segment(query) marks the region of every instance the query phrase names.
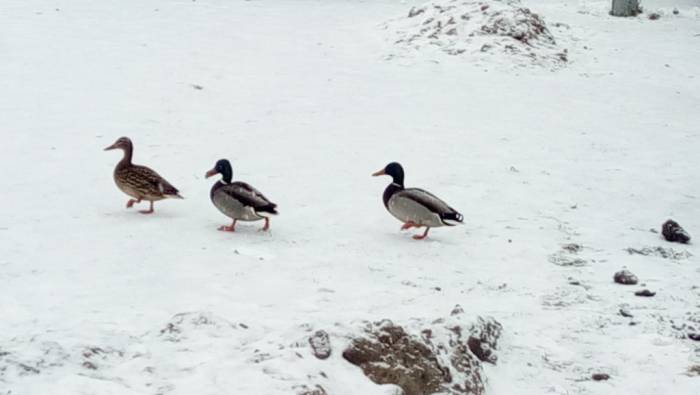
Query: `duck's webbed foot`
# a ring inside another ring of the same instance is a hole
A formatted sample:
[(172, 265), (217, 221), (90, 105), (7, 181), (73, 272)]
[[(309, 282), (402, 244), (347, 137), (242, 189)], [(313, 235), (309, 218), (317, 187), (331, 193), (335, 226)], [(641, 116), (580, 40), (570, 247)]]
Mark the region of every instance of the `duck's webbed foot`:
[(126, 208), (130, 208), (136, 203), (140, 203), (141, 201), (141, 199), (129, 199), (129, 200), (126, 205)]
[(219, 231), (234, 232), (235, 232), (235, 227), (237, 220), (233, 220), (232, 224), (229, 226), (222, 226), (218, 228)]
[(152, 201), (150, 201), (150, 208), (147, 210), (140, 210), (139, 212), (143, 214), (150, 214), (154, 213), (154, 202)]
[(418, 240), (422, 240), (426, 238), (428, 234), (430, 227), (426, 227), (426, 228), (425, 232), (421, 235), (415, 235), (414, 234), (413, 239)]

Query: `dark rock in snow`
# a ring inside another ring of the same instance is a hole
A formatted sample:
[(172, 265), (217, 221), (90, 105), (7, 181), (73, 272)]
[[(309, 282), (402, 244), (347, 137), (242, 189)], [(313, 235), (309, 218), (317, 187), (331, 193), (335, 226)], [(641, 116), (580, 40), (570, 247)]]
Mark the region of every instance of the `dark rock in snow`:
[(502, 325), (493, 318), (484, 319), (479, 317), (476, 323), (472, 328), (472, 333), (468, 340), (469, 349), (483, 362), (496, 363), (497, 357), (494, 351), (496, 350), (498, 340), (502, 333)]
[(627, 270), (623, 270), (615, 273), (614, 276), (614, 282), (625, 285), (634, 285), (638, 283), (638, 279), (636, 275)]
[(495, 360), (494, 350), (502, 330), (501, 325), (491, 318), (484, 319), (480, 318), (471, 328), (462, 327), (456, 318), (434, 320), (430, 327), (416, 331), (422, 335), (411, 335), (402, 327), (388, 320), (368, 324), (363, 335), (354, 339), (343, 353), (343, 358), (362, 369), (365, 375), (377, 384), (393, 384), (401, 388), (404, 395), (428, 395), (438, 393), (449, 395), (465, 394), (482, 395), (485, 390), (485, 380), (481, 363), (468, 343), (475, 343), (475, 349), (482, 351), (486, 360)]
[(294, 389), (298, 392), (295, 393), (298, 395), (327, 395), (327, 393), (323, 387), (319, 385), (315, 385), (312, 387), (306, 386), (308, 385), (304, 385), (302, 386)]
[(662, 225), (662, 234), (667, 241), (672, 242), (676, 242), (686, 244), (690, 241), (690, 235), (676, 222), (670, 219)]
[(629, 312), (629, 310), (623, 307), (619, 309), (619, 314), (624, 317), (631, 318), (634, 316)]
[(696, 341), (700, 341), (700, 333), (689, 333), (688, 336), (689, 339)]
[(461, 305), (457, 304), (452, 310), (450, 314), (452, 316), (453, 316), (465, 313), (464, 312), (463, 307), (462, 309)]
[(309, 339), (309, 343), (312, 349), (313, 354), (319, 359), (323, 360), (328, 358), (331, 354), (331, 346), (329, 336), (326, 331), (320, 330), (312, 335)]
[(651, 291), (647, 289), (645, 289), (635, 292), (636, 297), (637, 296), (647, 297), (651, 297), (655, 296), (656, 293)]
[(567, 252), (574, 254), (579, 252), (582, 248), (582, 246), (578, 244), (574, 243), (569, 243), (571, 244), (566, 244), (562, 246), (562, 249)]
[(651, 13), (650, 15), (649, 13), (648, 19), (653, 20), (657, 20), (661, 18), (661, 15), (658, 13)]
[(377, 384), (394, 384), (402, 388), (407, 395), (424, 395), (441, 392), (443, 388), (443, 383), (452, 381), (448, 370), (443, 369), (432, 350), (419, 339), (407, 334), (401, 326), (394, 325), (391, 321), (386, 320), (372, 324), (368, 330), (368, 337), (355, 339), (343, 353), (343, 357), (349, 362), (362, 368), (365, 375)]
[(677, 260), (686, 259), (693, 255), (687, 251), (675, 251), (674, 249), (657, 246), (658, 247), (646, 247), (639, 249), (634, 248), (630, 247), (625, 250), (631, 255), (637, 254), (647, 256), (657, 256), (666, 259)]
[(700, 365), (693, 365), (688, 368), (687, 375), (690, 376), (700, 376)]
[(604, 381), (609, 379), (610, 377), (608, 374), (604, 373), (596, 373), (592, 375), (592, 379), (595, 381)]

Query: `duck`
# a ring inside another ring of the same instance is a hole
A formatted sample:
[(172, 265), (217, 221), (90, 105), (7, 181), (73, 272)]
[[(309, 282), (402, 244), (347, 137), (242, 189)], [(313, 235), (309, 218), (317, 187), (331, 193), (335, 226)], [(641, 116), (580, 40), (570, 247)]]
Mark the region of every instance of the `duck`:
[(205, 175), (208, 178), (220, 174), (222, 178), (214, 184), (211, 189), (210, 194), (211, 201), (219, 211), (233, 220), (230, 226), (222, 226), (217, 229), (223, 231), (234, 232), (237, 221), (257, 221), (263, 219), (265, 223), (261, 231), (268, 231), (270, 227), (270, 215), (277, 215), (278, 213), (276, 204), (272, 202), (260, 192), (249, 184), (240, 181), (232, 182), (233, 172), (230, 162), (226, 159), (219, 159), (211, 170), (207, 171)]
[(383, 203), (387, 210), (396, 218), (404, 223), (400, 230), (425, 227), (423, 235), (413, 235), (414, 239), (421, 240), (426, 238), (430, 229), (434, 227), (455, 226), (463, 223), (463, 216), (457, 211), (442, 200), (428, 191), (418, 188), (404, 188), (404, 171), (402, 165), (396, 162), (391, 162), (382, 169), (372, 174), (373, 177), (387, 175), (392, 177), (392, 182), (388, 185), (383, 194)]
[(123, 158), (116, 165), (113, 175), (115, 183), (120, 190), (131, 197), (125, 207), (130, 208), (136, 203), (146, 200), (150, 202), (150, 209), (138, 211), (143, 214), (150, 214), (154, 213), (154, 202), (168, 198), (183, 199), (178, 190), (155, 171), (147, 167), (133, 164), (132, 162), (133, 152), (133, 142), (127, 137), (120, 137), (115, 143), (105, 148), (105, 151), (120, 149), (123, 151)]

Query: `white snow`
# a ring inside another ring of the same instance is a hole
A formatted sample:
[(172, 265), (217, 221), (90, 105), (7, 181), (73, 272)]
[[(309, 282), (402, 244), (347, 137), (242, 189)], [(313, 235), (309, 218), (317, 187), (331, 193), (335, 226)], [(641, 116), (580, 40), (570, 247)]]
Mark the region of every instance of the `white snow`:
[[(468, 319), (489, 314), (504, 324), (497, 366), (485, 365), (489, 394), (696, 394), (700, 379), (685, 374), (689, 366), (700, 364), (699, 344), (685, 338), (690, 326), (700, 333), (700, 253), (694, 245), (670, 245), (648, 230), (673, 217), (694, 237), (700, 237), (700, 155), (700, 3), (695, 0), (644, 0), (644, 11), (667, 10), (660, 19), (608, 17), (609, 1), (550, 0), (522, 2), (546, 20), (568, 25), (568, 65), (553, 72), (545, 68), (511, 68), (504, 56), (471, 64), (466, 58), (419, 52), (410, 59), (386, 57), (394, 48), (384, 24), (405, 16), (418, 1), (212, 0), (7, 0), (0, 3), (0, 114), (2, 118), (0, 243), (0, 394), (293, 394), (302, 385), (322, 385), (330, 395), (394, 393), (396, 389), (376, 386), (340, 356), (344, 345), (363, 320), (389, 319), (400, 323), (444, 317), (459, 303)], [(404, 165), (407, 185), (427, 188), (464, 214), (466, 226), (432, 229), (428, 241), (415, 242), (384, 209), (380, 196), (390, 180), (369, 175), (394, 159)], [(232, 160), (234, 179), (249, 182), (280, 206), (269, 234), (257, 232), (262, 223), (240, 224), (234, 234), (215, 230), (229, 221), (212, 206), (204, 173), (221, 157)], [(157, 201), (152, 217), (124, 208), (128, 198), (114, 186), (111, 174), (119, 154), (101, 150), (125, 134), (135, 142), (135, 163), (151, 166), (182, 191), (185, 200)], [(307, 337), (320, 328), (332, 335), (333, 355), (323, 362), (310, 355)], [(626, 252), (659, 246), (693, 254), (677, 260)], [(627, 267), (645, 286), (614, 285), (612, 275)], [(164, 329), (174, 322), (182, 326), (176, 343)], [(652, 299), (633, 296), (642, 287), (658, 293)], [(595, 372), (610, 373), (609, 382), (589, 381)], [(561, 248), (570, 242), (584, 246), (577, 254)], [(617, 313), (622, 306), (635, 316), (627, 319)]]

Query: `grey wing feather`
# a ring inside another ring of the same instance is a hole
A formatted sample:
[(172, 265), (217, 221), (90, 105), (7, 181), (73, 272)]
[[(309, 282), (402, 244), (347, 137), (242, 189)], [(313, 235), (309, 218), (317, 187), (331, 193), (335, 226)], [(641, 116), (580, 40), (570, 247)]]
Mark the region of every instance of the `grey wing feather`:
[(445, 202), (436, 196), (429, 192), (419, 188), (409, 188), (397, 193), (399, 196), (414, 200), (415, 201), (424, 206), (434, 213), (442, 214), (457, 213), (457, 211), (451, 207)]
[(227, 185), (220, 190), (247, 206), (253, 207), (255, 209), (267, 207), (274, 204), (269, 201), (263, 194), (248, 184), (243, 182), (234, 182), (234, 183)]

